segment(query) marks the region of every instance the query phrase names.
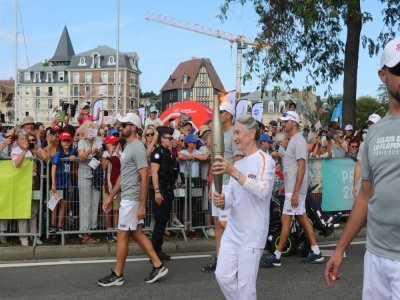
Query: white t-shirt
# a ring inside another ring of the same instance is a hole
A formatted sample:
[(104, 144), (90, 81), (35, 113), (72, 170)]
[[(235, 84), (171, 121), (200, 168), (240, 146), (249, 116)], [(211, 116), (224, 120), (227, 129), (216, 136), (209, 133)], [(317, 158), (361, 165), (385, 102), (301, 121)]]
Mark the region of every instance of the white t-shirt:
[(227, 226), (224, 232), (224, 238), (228, 238), (237, 243), (246, 247), (253, 248), (264, 249), (269, 228), (270, 204), (275, 178), (275, 162), (269, 154), (259, 150), (254, 153), (236, 162), (235, 166), (247, 180), (242, 187), (234, 178), (230, 177), (229, 185), (223, 186), (223, 192), (225, 195), (225, 209), (231, 208), (231, 214), (228, 219)]
[[(15, 166), (15, 162), (18, 157), (23, 151), (19, 146), (15, 146), (17, 147), (12, 148), (11, 154), (10, 155), (14, 166)], [(24, 156), (24, 158), (32, 158), (34, 157), (31, 151), (29, 150), (27, 150)], [(36, 176), (37, 174), (37, 170), (36, 163), (34, 163), (33, 166), (33, 176)]]
[(161, 126), (162, 124), (161, 120), (158, 117), (153, 120), (149, 118), (148, 117), (145, 121), (145, 127), (146, 129), (149, 125), (156, 126), (156, 125)]
[[(194, 159), (191, 163), (191, 177), (193, 178), (197, 178), (199, 177), (199, 173), (200, 163), (198, 160)], [(189, 161), (187, 160), (179, 160), (180, 172), (186, 174), (189, 165)], [(185, 149), (180, 151), (181, 154), (188, 155), (191, 153), (187, 152), (189, 151)], [(192, 154), (203, 154), (202, 152), (196, 149), (194, 149)]]

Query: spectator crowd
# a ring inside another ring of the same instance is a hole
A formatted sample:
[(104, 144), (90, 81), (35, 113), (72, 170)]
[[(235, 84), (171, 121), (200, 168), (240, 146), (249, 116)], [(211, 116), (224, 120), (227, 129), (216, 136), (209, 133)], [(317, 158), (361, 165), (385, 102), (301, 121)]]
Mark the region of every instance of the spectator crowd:
[[(118, 222), (118, 211), (121, 199), (119, 194), (113, 199), (112, 210), (100, 219), (102, 201), (108, 197), (120, 174), (120, 158), (126, 142), (120, 134), (121, 127), (120, 116), (115, 115), (106, 122), (97, 119), (90, 113), (91, 105), (85, 102), (80, 105), (79, 114), (76, 119), (78, 126), (72, 126), (70, 111), (62, 121), (59, 114), (55, 114), (50, 126), (46, 127), (42, 122), (34, 122), (33, 117), (27, 116), (15, 127), (0, 126), (0, 154), (2, 159), (11, 159), (14, 167), (19, 168), (25, 158), (35, 158), (43, 161), (50, 175), (48, 182), (50, 196), (59, 198), (57, 205), (48, 215), (48, 233), (53, 234), (74, 229), (81, 233), (80, 237), (83, 244), (97, 244), (101, 239), (90, 233), (100, 228), (108, 230), (106, 241), (111, 242), (118, 240), (115, 232)], [(170, 126), (173, 130), (170, 151), (179, 163), (179, 175), (175, 187), (183, 189), (189, 185), (202, 188), (203, 196), (192, 195), (192, 226), (204, 225), (208, 236), (215, 236), (212, 219), (209, 192), (206, 188), (212, 182), (211, 165), (211, 120), (207, 121), (198, 128), (185, 115), (161, 122), (157, 109), (153, 106), (139, 131), (139, 137), (145, 148), (149, 167), (149, 196), (145, 226), (149, 235), (154, 224), (151, 215), (155, 194), (151, 176), (150, 159), (153, 151), (158, 145), (158, 126)], [(373, 113), (366, 122), (366, 127), (356, 131), (351, 124), (346, 124), (342, 129), (339, 118), (324, 127), (319, 120), (301, 127), (302, 134), (307, 143), (310, 158), (341, 158), (348, 157), (355, 160), (360, 158), (360, 148), (370, 126), (379, 121), (381, 116)], [(276, 163), (277, 182), (282, 182), (282, 160), (289, 140), (283, 129), (280, 119), (270, 121), (266, 124), (259, 122), (260, 137), (259, 148), (272, 156)], [(38, 233), (39, 202), (32, 200), (31, 218), (27, 220), (19, 220), (13, 225), (10, 220), (0, 220), (0, 239), (0, 243), (7, 243), (5, 236), (1, 236), (3, 232)], [(174, 200), (170, 223), (170, 227), (185, 231), (188, 238), (197, 238), (195, 233), (185, 226), (185, 208), (182, 202)], [(35, 161), (33, 168), (33, 190), (40, 190), (40, 165)], [(26, 236), (19, 236), (22, 246), (28, 246), (32, 241)], [(296, 111), (296, 105), (292, 102), (289, 106), (289, 111)], [(68, 227), (70, 221), (80, 223), (75, 227)], [(140, 115), (137, 109), (130, 113)], [(170, 231), (166, 230), (164, 235), (171, 235)], [(43, 244), (39, 238), (37, 244)]]

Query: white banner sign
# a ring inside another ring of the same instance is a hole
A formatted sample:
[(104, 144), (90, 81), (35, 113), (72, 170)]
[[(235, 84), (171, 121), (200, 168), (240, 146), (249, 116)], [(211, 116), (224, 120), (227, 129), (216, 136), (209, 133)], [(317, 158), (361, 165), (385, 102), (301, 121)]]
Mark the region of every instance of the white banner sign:
[(263, 102), (258, 102), (254, 104), (253, 103), (252, 110), (252, 115), (254, 119), (260, 122), (262, 122), (263, 112)]

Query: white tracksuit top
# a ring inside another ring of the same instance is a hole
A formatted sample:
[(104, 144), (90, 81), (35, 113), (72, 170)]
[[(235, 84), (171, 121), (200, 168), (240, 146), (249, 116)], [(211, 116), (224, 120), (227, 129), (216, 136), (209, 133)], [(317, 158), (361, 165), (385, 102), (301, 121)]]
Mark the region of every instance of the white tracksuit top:
[(246, 179), (246, 183), (242, 186), (231, 176), (229, 184), (223, 187), (223, 192), (225, 195), (225, 209), (231, 208), (231, 214), (228, 220), (226, 229), (223, 234), (225, 238), (228, 238), (241, 245), (252, 248), (264, 249), (269, 228), (270, 212), (270, 203), (275, 177), (275, 162), (269, 154), (259, 150), (258, 151), (234, 163), (234, 165)]

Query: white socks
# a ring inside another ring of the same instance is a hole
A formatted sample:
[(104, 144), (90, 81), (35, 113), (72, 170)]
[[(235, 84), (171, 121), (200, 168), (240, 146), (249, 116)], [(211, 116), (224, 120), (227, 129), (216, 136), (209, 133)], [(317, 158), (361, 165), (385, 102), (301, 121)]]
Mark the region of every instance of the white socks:
[(283, 253), (279, 252), (281, 251), (275, 250), (274, 254), (277, 259), (279, 260), (281, 258), (281, 254)]
[(311, 246), (311, 250), (312, 250), (314, 254), (319, 255), (321, 252), (317, 244), (313, 246)]

